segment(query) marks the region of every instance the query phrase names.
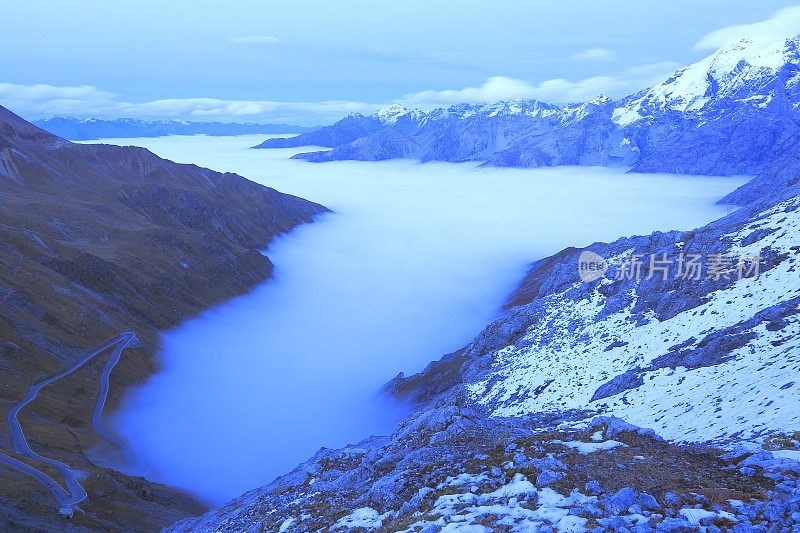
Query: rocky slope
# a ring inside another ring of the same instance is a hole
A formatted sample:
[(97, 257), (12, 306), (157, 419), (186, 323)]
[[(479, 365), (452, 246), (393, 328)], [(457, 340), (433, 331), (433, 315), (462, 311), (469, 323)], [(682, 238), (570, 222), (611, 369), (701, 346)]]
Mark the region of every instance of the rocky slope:
[(800, 37), (768, 44), (744, 40), (729, 45), (697, 63), (678, 70), (664, 82), (616, 102), (603, 97), (584, 104), (557, 106), (535, 101), (515, 101), (490, 104), (464, 104), (425, 113), (393, 105), (370, 117), (352, 115), (335, 124), (291, 139), (270, 139), (256, 148), (317, 145), (332, 147), (331, 151), (300, 154), (296, 157), (316, 162), (336, 160), (379, 160), (410, 157), (422, 161), (474, 161), (489, 165), (523, 167), (566, 165), (604, 165), (627, 166), (637, 171), (727, 175), (756, 174), (766, 169), (765, 165), (800, 141)]
[[(785, 166), (776, 174), (766, 173), (728, 198), (747, 203), (737, 212), (697, 230), (624, 238), (609, 244), (597, 243), (583, 250), (571, 249), (535, 263), (511, 300), (506, 315), (488, 327), (470, 346), (436, 363), (418, 376), (396, 378), (391, 390), (422, 404), (444, 393), (448, 387), (463, 388), (471, 399), (494, 415), (507, 416), (564, 409), (585, 409), (623, 417), (631, 422), (656, 429), (662, 436), (678, 441), (710, 441), (720, 444), (750, 442), (758, 445), (771, 434), (800, 428), (800, 390), (795, 386), (800, 369), (800, 179), (782, 180)], [(604, 277), (587, 283), (578, 279), (578, 260), (587, 250), (607, 260), (610, 268)], [(700, 254), (700, 276), (679, 277), (680, 257), (688, 261), (694, 253)], [(771, 194), (752, 201), (750, 192), (762, 183), (770, 183)], [(638, 255), (642, 259), (640, 279), (629, 275)], [(649, 273), (651, 259), (668, 270)], [(710, 265), (718, 258), (727, 259), (716, 274)], [(796, 151), (793, 158), (795, 176), (800, 176), (800, 162)], [(755, 256), (760, 256), (759, 272), (749, 271)], [(739, 257), (746, 258), (740, 280), (737, 270)]]
[[(391, 436), (371, 438), (339, 450), (323, 450), (290, 473), (199, 518), (182, 521), (167, 531), (599, 531), (795, 531), (800, 529), (800, 239), (800, 151), (796, 147), (762, 163), (769, 169), (723, 200), (742, 208), (697, 230), (629, 237), (580, 249), (570, 248), (535, 263), (508, 302), (506, 312), (466, 347), (435, 362), (417, 376), (399, 376), (387, 385), (386, 393), (415, 405), (414, 413)], [(599, 268), (587, 270), (588, 260)], [(692, 260), (701, 270), (690, 270)]]
[[(125, 386), (139, 382), (153, 372), (159, 332), (222, 300), (244, 292), (270, 276), (272, 264), (261, 252), (272, 238), (325, 212), (323, 207), (250, 182), (239, 176), (171, 162), (140, 148), (74, 144), (31, 125), (0, 106), (0, 336), (0, 409), (4, 414), (34, 382), (67, 366), (84, 352), (124, 331), (136, 331), (140, 345), (126, 352), (113, 374), (110, 403), (118, 401)], [(197, 502), (170, 489), (124, 475), (99, 465), (119, 459), (117, 452), (101, 440), (92, 430), (91, 411), (103, 358), (75, 374), (45, 388), (34, 404), (23, 413), (22, 423), (34, 449), (88, 473), (84, 483), (90, 496), (73, 519), (75, 525), (91, 530), (151, 530), (203, 509)], [(0, 530), (52, 530), (63, 528), (47, 489), (19, 473), (4, 469), (0, 474)], [(0, 446), (8, 453), (9, 435), (4, 425), (0, 432)]]
[(168, 135), (189, 135), (200, 134), (216, 136), (254, 134), (262, 133), (271, 134), (277, 133), (284, 134), (308, 132), (311, 128), (281, 124), (231, 123), (207, 122), (190, 122), (174, 120), (147, 121), (127, 118), (110, 120), (94, 119), (81, 119), (69, 117), (54, 117), (32, 121), (35, 125), (57, 136), (76, 141), (109, 138), (148, 137), (156, 137)]
[(253, 148), (281, 148), (301, 146), (339, 146), (369, 135), (379, 130), (384, 125), (378, 117), (364, 117), (356, 112), (342, 119), (332, 126), (324, 127), (317, 130), (302, 134), (300, 141), (293, 138), (281, 138), (269, 139)]
[(739, 449), (725, 453), (704, 445), (678, 446), (616, 418), (597, 417), (588, 422), (580, 421), (581, 414), (503, 419), (458, 406), (429, 409), (408, 419), (392, 437), (370, 439), (339, 450), (322, 450), (292, 472), (197, 519), (188, 519), (164, 530), (172, 532), (247, 532), (374, 531), (411, 532), (460, 531), (487, 533), (494, 531), (625, 532), (784, 531), (800, 522), (800, 463), (765, 452), (753, 453)]

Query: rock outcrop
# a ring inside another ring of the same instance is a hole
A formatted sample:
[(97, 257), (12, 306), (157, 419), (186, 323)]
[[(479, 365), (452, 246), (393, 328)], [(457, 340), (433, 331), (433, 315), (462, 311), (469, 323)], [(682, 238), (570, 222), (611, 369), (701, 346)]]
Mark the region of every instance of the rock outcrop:
[(580, 413), (510, 419), (488, 418), (473, 410), (451, 406), (429, 409), (410, 418), (390, 438), (373, 438), (339, 450), (322, 450), (292, 472), (197, 519), (188, 519), (164, 530), (171, 533), (255, 531), (307, 532), (316, 531), (370, 531), (423, 532), (460, 530), (480, 532), (503, 531), (716, 531), (724, 528), (734, 531), (765, 531), (774, 526), (791, 528), (800, 518), (800, 465), (765, 452), (724, 452), (705, 446), (680, 446), (666, 442), (653, 433), (614, 418), (600, 417), (582, 422)]

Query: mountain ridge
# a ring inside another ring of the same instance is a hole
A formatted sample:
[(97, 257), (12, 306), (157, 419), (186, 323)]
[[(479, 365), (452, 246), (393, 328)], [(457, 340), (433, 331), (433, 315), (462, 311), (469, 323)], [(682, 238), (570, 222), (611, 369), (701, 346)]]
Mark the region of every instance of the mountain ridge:
[[(332, 125), (289, 139), (268, 139), (254, 148), (317, 146), (331, 147), (330, 151), (302, 153), (294, 157), (314, 162), (341, 160), (370, 161), (403, 158), (431, 161), (470, 162), (493, 166), (531, 167), (565, 165), (601, 165), (626, 167), (637, 172), (660, 172), (720, 175), (755, 175), (765, 170), (764, 161), (777, 157), (782, 151), (800, 141), (800, 36), (768, 44), (744, 40), (726, 46), (696, 63), (677, 70), (662, 83), (616, 101), (603, 96), (582, 104), (553, 105), (535, 100), (516, 100), (492, 103), (460, 104), (425, 112), (394, 104), (368, 117), (353, 114)], [(362, 128), (350, 127), (357, 122)]]
[(189, 135), (202, 134), (216, 136), (255, 134), (263, 133), (270, 134), (296, 134), (311, 131), (315, 128), (284, 124), (264, 124), (248, 122), (204, 122), (169, 120), (159, 120), (151, 121), (129, 118), (107, 119), (82, 119), (71, 117), (51, 117), (31, 121), (37, 126), (58, 136), (75, 141), (92, 140), (105, 138), (156, 137), (168, 135)]
[[(273, 238), (328, 211), (324, 207), (251, 182), (240, 176), (167, 161), (143, 148), (76, 144), (44, 131), (0, 106), (0, 284), (0, 363), (4, 376), (0, 392), (0, 410), (8, 411), (34, 382), (67, 367), (89, 349), (125, 331), (134, 331), (140, 344), (128, 348), (113, 373), (108, 402), (110, 409), (119, 403), (126, 387), (141, 382), (154, 372), (160, 332), (226, 299), (243, 293), (271, 276), (272, 264), (261, 252)], [(203, 511), (204, 506), (193, 498), (168, 487), (117, 472), (106, 465), (119, 461), (119, 451), (92, 430), (92, 405), (103, 362), (98, 360), (42, 390), (35, 403), (27, 408), (20, 419), (32, 448), (87, 474), (82, 484), (90, 495), (73, 517), (73, 526), (90, 531), (157, 529), (185, 516)], [(16, 471), (4, 470), (0, 493), (0, 530), (60, 530), (65, 526), (55, 511), (53, 498), (42, 485)], [(3, 452), (13, 455), (7, 430), (0, 430)]]

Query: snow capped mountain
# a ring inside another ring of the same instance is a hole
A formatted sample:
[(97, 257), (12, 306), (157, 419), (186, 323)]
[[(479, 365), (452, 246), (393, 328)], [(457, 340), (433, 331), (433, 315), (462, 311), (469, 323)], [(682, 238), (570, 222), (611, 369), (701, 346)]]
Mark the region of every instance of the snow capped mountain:
[[(509, 116), (545, 117), (554, 116), (567, 116), (566, 108), (536, 100), (522, 100), (521, 99), (488, 103), (470, 103), (456, 104), (446, 108), (440, 108), (427, 112), (417, 109), (410, 110), (401, 104), (397, 103), (381, 108), (373, 115), (385, 125), (394, 125), (401, 119), (405, 118), (420, 124), (424, 122), (429, 122), (451, 118), (466, 119), (478, 116), (494, 117)], [(606, 97), (600, 97), (591, 103), (606, 101)]]
[(547, 117), (561, 115), (563, 111), (562, 107), (535, 100), (511, 100), (491, 103), (467, 104), (460, 104), (451, 106), (442, 113), (434, 111), (429, 115), (433, 117), (440, 117), (444, 115), (463, 119), (467, 119), (475, 116), (498, 117), (508, 116)]
[(399, 117), (406, 115), (409, 113), (408, 109), (399, 104), (394, 104), (380, 108), (374, 115), (384, 124), (388, 125), (396, 123)]
[(155, 137), (169, 135), (187, 135), (202, 134), (216, 136), (264, 133), (275, 133), (286, 134), (307, 132), (311, 128), (279, 124), (192, 122), (177, 120), (165, 120), (149, 121), (127, 118), (105, 120), (93, 118), (83, 119), (67, 117), (53, 117), (32, 122), (38, 126), (56, 135), (72, 140), (89, 140), (102, 138), (137, 137)]
[(380, 108), (374, 115), (383, 125), (393, 125), (403, 118), (417, 122), (424, 117), (424, 113), (419, 110), (410, 110), (400, 104), (394, 104)]
[(800, 80), (800, 36), (791, 39), (765, 44), (759, 41), (744, 39), (722, 48), (700, 61), (677, 71), (662, 83), (623, 100), (613, 113), (614, 121), (622, 127), (640, 120), (671, 111), (700, 114), (724, 111), (724, 105), (745, 104), (761, 108), (768, 106), (775, 99), (786, 97), (795, 109), (800, 99), (800, 89), (797, 85)]
[(332, 147), (331, 151), (300, 154), (295, 157), (315, 162), (349, 159), (369, 161), (408, 157), (422, 161), (474, 161), (485, 165), (523, 167), (566, 165), (610, 165), (631, 167), (634, 171), (724, 175), (757, 174), (765, 170), (767, 164), (800, 140), (800, 37), (774, 43), (741, 41), (720, 49), (701, 61), (679, 70), (662, 83), (616, 102), (602, 96), (586, 103), (558, 106), (534, 100), (516, 100), (490, 103), (460, 104), (427, 112), (410, 110), (396, 103), (370, 117), (350, 116), (327, 128), (290, 139), (270, 139), (258, 147), (315, 146)]
[(357, 113), (352, 113), (330, 126), (325, 127), (293, 137), (268, 139), (252, 148), (282, 148), (304, 146), (320, 146), (325, 147), (343, 145), (367, 136), (386, 126), (376, 116), (366, 117)]

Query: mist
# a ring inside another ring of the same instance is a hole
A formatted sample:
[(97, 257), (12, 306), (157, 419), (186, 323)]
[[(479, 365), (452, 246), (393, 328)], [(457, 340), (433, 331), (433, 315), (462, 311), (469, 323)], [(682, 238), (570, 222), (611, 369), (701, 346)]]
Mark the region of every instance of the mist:
[(274, 241), (266, 252), (275, 265), (274, 277), (247, 295), (233, 299), (163, 334), (159, 373), (129, 394), (113, 420), (116, 430), (129, 441), (147, 477), (191, 491), (215, 505), (268, 482), (302, 462), (322, 446), (335, 447), (392, 430), (404, 410), (379, 399), (377, 390), (399, 372), (414, 373), (435, 359), (468, 343), (494, 317), (531, 262), (568, 246), (579, 246), (627, 235), (701, 226), (731, 209), (713, 203), (744, 179), (632, 174), (605, 168), (494, 169), (465, 164), (419, 164), (411, 161), (310, 163), (287, 159), (298, 150), (249, 150), (266, 136), (221, 137), (202, 136), (107, 140), (103, 142), (142, 145), (169, 159), (237, 173), (264, 184), (323, 204), (335, 211)]

